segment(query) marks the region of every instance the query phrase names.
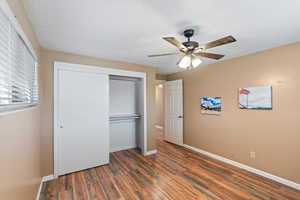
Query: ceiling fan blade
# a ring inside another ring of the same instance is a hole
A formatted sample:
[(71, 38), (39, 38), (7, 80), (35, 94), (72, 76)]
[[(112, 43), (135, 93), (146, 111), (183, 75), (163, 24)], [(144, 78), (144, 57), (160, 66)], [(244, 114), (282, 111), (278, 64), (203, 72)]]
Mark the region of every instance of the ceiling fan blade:
[(211, 53), (204, 52), (200, 52), (198, 53), (194, 53), (194, 55), (201, 56), (201, 57), (205, 57), (213, 59), (218, 60), (224, 57), (224, 55)]
[(163, 56), (174, 55), (181, 54), (178, 52), (174, 52), (176, 53), (168, 53), (158, 54), (148, 55), (148, 57), (156, 57)]
[(166, 41), (180, 49), (181, 51), (185, 51), (187, 48), (180, 42), (175, 38), (173, 37), (163, 37), (164, 41), (165, 39)]
[(210, 42), (206, 44), (202, 45), (199, 46), (198, 49), (207, 49), (212, 48), (223, 45), (231, 43), (236, 41), (236, 39), (232, 36), (228, 36), (223, 38), (222, 38), (218, 40)]

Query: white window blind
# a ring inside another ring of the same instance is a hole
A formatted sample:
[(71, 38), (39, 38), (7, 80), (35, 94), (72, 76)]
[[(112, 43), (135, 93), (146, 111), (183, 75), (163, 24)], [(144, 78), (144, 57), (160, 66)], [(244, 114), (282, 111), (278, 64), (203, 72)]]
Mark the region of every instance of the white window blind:
[(34, 57), (31, 52), (22, 38), (18, 33), (10, 21), (5, 15), (0, 8), (0, 112), (15, 110), (36, 105), (38, 101), (37, 72), (36, 61)]

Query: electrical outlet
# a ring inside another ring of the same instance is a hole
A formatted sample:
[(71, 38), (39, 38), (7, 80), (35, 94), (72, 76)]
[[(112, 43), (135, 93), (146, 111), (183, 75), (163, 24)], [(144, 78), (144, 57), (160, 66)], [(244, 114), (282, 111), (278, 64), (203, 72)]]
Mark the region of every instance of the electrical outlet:
[(255, 159), (256, 157), (256, 152), (250, 152), (250, 157), (251, 159)]

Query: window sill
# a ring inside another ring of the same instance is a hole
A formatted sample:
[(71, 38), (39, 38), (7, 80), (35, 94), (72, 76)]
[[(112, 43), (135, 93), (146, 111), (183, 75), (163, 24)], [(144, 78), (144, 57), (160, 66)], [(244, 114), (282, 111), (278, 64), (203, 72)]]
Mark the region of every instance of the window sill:
[(30, 110), (39, 108), (39, 104), (34, 104), (30, 105), (22, 106), (15, 108), (17, 107), (13, 108), (8, 108), (8, 109), (0, 111), (0, 116), (3, 116), (16, 113)]

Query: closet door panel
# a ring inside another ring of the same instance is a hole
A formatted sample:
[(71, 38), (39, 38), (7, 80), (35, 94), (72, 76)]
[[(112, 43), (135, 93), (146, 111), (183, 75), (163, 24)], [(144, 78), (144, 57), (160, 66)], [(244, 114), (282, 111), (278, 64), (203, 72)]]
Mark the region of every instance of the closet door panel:
[(59, 103), (59, 135), (59, 175), (61, 175), (73, 172), (106, 164), (109, 162), (109, 90), (108, 92), (109, 82), (108, 75), (85, 72), (60, 70), (59, 75), (59, 95), (58, 99)]

